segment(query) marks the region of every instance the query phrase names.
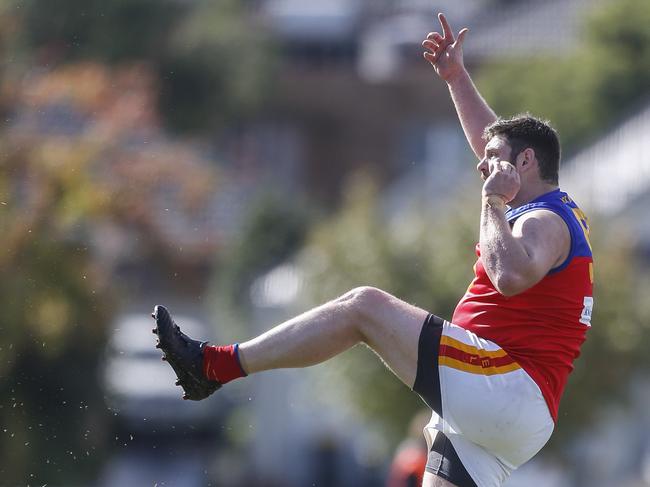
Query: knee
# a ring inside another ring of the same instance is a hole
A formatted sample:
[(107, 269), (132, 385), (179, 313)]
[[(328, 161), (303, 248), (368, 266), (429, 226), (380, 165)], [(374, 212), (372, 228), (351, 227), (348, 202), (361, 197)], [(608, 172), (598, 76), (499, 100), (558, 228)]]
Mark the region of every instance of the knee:
[(340, 298), (342, 300), (347, 303), (356, 314), (366, 319), (372, 316), (383, 308), (390, 299), (389, 294), (377, 288), (369, 286), (362, 286), (351, 290)]

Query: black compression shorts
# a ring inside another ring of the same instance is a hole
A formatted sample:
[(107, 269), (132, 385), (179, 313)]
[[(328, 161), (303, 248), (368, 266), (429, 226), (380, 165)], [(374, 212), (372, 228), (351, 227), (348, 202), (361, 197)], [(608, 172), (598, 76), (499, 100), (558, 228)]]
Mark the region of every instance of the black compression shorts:
[[(443, 417), (442, 409), (440, 383), (438, 371), (438, 353), (444, 320), (430, 313), (424, 323), (419, 337), (417, 371), (413, 390), (421, 396), (425, 403), (441, 417)], [(432, 474), (445, 479), (458, 487), (478, 487), (466, 470), (448, 438), (442, 432), (438, 432), (428, 455), (426, 471)]]

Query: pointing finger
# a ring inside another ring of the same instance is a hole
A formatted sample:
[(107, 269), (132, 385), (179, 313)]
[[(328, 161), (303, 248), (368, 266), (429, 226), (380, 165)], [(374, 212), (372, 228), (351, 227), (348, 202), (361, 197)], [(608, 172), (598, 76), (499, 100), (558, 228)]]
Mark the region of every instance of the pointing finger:
[(440, 22), (443, 29), (444, 37), (444, 39), (450, 42), (454, 42), (454, 35), (452, 30), (444, 14), (440, 13), (439, 12), (438, 17), (438, 18)]

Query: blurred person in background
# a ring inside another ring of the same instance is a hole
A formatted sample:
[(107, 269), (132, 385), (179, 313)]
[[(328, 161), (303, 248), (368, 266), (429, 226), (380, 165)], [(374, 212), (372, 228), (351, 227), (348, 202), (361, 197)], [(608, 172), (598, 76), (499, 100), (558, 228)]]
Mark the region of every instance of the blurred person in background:
[(499, 120), (476, 89), (463, 64), (462, 48), (468, 29), (461, 30), (457, 39), (443, 14), (439, 15), (443, 33), (431, 32), (424, 41), (425, 57), (447, 85), (469, 143), (480, 161), (477, 168), (484, 182), (481, 197), (479, 240), (474, 279), (458, 304), (450, 322), (370, 286), (360, 287), (277, 326), (262, 335), (240, 344), (212, 346), (184, 335), (163, 305), (154, 308), (158, 346), (176, 373), (186, 399), (201, 400), (230, 381), (250, 374), (273, 369), (305, 367), (321, 363), (362, 342), (373, 349), (397, 377), (421, 396), (434, 413), (425, 430), (428, 451), (423, 486), (496, 487), (505, 483), (511, 472), (534, 456), (546, 443), (553, 432), (562, 393), (591, 323), (593, 272), (587, 217), (558, 185), (560, 150), (558, 136), (549, 124), (529, 115)]
[(399, 444), (391, 465), (386, 486), (389, 487), (418, 487), (422, 485), (425, 468), (427, 461), (427, 445), (422, 436), (422, 432), (428, 421), (431, 413), (427, 410), (422, 410), (413, 417), (409, 424), (408, 431), (408, 436)]

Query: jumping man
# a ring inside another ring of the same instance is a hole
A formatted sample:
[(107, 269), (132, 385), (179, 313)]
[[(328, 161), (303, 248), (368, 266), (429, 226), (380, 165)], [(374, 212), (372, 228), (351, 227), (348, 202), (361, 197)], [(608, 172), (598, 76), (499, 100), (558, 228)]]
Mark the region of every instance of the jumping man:
[(557, 133), (545, 122), (528, 115), (499, 120), (479, 94), (463, 64), (462, 46), (468, 29), (455, 36), (443, 14), (439, 15), (443, 33), (431, 32), (423, 43), (424, 56), (447, 84), (466, 137), (480, 161), (477, 168), (483, 180), (475, 276), (449, 322), (374, 287), (360, 287), (277, 326), (247, 342), (226, 346), (212, 346), (185, 336), (163, 306), (156, 306), (153, 313), (161, 351), (176, 373), (185, 399), (202, 400), (231, 380), (269, 369), (306, 367), (325, 361), (362, 342), (371, 347), (403, 382), (421, 396), (434, 413), (424, 433), (430, 448), (423, 486), (494, 487), (502, 485), (513, 470), (532, 458), (550, 438), (557, 418), (560, 398), (591, 321), (593, 268), (587, 218), (567, 194), (561, 191), (558, 184), (560, 149)]

